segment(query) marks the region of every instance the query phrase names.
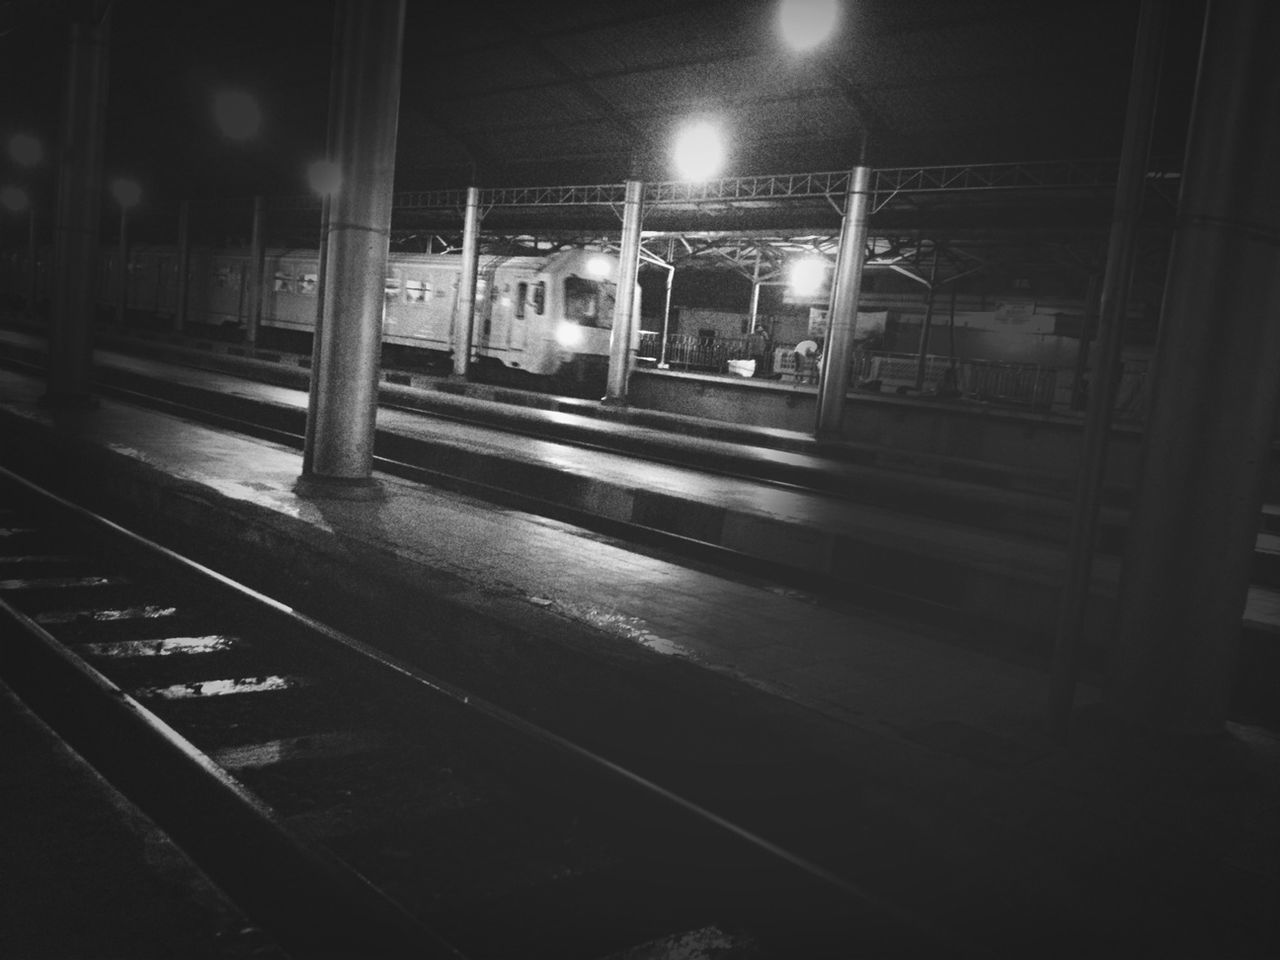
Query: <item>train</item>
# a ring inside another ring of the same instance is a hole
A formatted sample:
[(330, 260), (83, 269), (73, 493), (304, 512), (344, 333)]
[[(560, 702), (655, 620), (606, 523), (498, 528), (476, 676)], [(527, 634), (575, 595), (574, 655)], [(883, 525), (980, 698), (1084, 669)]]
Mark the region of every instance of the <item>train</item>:
[[(620, 263), (616, 255), (600, 249), (570, 248), (544, 254), (479, 255), (470, 349), (472, 361), (539, 377), (588, 382), (600, 380), (607, 370)], [(457, 304), (463, 263), (461, 254), (390, 252), (386, 266), (383, 341), (399, 355), (447, 362), (460, 347)], [(192, 332), (208, 327), (226, 338), (242, 338), (249, 332), (251, 255), (248, 249), (193, 248), (188, 255), (186, 324)], [(319, 252), (314, 249), (267, 249), (264, 256), (258, 335), (260, 345), (314, 333), (319, 287)], [(135, 244), (128, 253), (126, 315), (131, 323), (171, 324), (177, 312), (179, 256), (174, 246)], [(119, 301), (119, 248), (104, 247), (98, 261), (96, 296), (102, 311), (113, 311)], [(25, 297), (28, 282), (26, 254), (10, 250), (5, 257), (4, 287), (12, 297)], [(36, 271), (42, 299), (48, 299), (51, 256), (43, 250)], [(639, 345), (639, 290), (637, 286), (631, 349)]]

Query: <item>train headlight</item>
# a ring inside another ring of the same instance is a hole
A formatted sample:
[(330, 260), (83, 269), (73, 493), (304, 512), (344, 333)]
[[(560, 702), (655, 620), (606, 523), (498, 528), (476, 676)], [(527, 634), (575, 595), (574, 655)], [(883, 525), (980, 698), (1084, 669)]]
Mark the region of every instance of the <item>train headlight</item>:
[(556, 331), (556, 341), (565, 348), (574, 349), (581, 347), (585, 339), (585, 334), (583, 328), (577, 324), (565, 321), (561, 321), (558, 325)]

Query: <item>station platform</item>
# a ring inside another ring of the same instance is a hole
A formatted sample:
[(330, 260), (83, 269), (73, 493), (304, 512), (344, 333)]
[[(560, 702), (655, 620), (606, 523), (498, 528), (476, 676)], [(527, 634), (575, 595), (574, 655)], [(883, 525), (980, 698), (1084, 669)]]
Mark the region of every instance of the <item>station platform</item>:
[[(792, 587), (842, 591), (865, 602), (906, 603), (931, 611), (979, 645), (993, 646), (1036, 663), (1048, 659), (1072, 518), (1071, 477), (1047, 470), (828, 439), (788, 430), (740, 424), (436, 377), (383, 371), (378, 418), (378, 451), (521, 500), (575, 523), (594, 520), (656, 530), (761, 562)], [(221, 343), (180, 346), (170, 341), (108, 336), (130, 352), (99, 348), (95, 353), (96, 375), (103, 384), (161, 395), (181, 405), (303, 432), (308, 372), (297, 357)], [(1257, 677), (1280, 673), (1280, 504), (1260, 515), (1252, 584), (1242, 616), (1244, 694), (1257, 700)], [(1086, 663), (1101, 661), (1100, 638), (1113, 618), (1130, 489), (1105, 489), (1087, 608)], [(0, 354), (43, 363), (44, 341), (21, 331), (0, 329)], [(1000, 413), (1016, 422), (1032, 415)]]
[[(875, 747), (864, 756), (868, 803), (848, 813), (873, 832), (891, 807), (912, 823), (911, 835), (886, 835), (884, 860), (861, 864), (859, 882), (922, 913), (964, 919), (989, 936), (995, 956), (1260, 957), (1280, 954), (1280, 815), (1280, 731), (1234, 722), (1218, 737), (1176, 743), (1114, 726), (1100, 709), (1097, 689), (1081, 685), (1076, 723), (1065, 741), (1046, 735), (1047, 678), (1041, 668), (976, 652), (935, 624), (929, 626), (754, 578), (730, 576), (559, 522), (379, 474), (382, 496), (367, 502), (303, 499), (294, 492), (302, 457), (293, 449), (108, 399), (82, 412), (54, 412), (40, 407), (41, 380), (0, 370), (0, 420), (7, 439), (0, 461), (91, 480), (102, 499), (235, 545), (247, 566), (254, 557), (300, 573), (316, 591), (343, 582), (350, 596), (385, 597), (392, 588), (434, 595), (482, 620), (502, 622), (545, 644), (588, 643), (599, 657), (637, 662), (647, 670), (690, 667), (800, 705)], [(1044, 918), (1044, 943), (1008, 945), (999, 929), (1011, 916)], [(699, 488), (702, 499), (724, 504), (749, 495), (725, 478), (707, 478)], [(774, 488), (759, 509), (783, 519), (805, 509), (802, 501)], [(577, 451), (566, 455), (573, 470), (590, 478), (593, 468)], [(882, 517), (888, 540), (908, 534)], [(838, 521), (819, 515), (805, 521), (819, 528)], [(661, 482), (645, 468), (644, 485)]]

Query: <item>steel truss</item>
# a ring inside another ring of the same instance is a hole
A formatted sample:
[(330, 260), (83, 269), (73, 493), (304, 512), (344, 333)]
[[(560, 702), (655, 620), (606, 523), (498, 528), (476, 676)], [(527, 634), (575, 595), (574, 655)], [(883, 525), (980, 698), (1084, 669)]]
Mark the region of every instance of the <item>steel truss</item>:
[[(1114, 188), (1119, 165), (1116, 160), (1080, 160), (890, 168), (875, 169), (872, 174), (873, 204), (877, 207), (904, 195), (1010, 190), (1049, 190), (1073, 188)], [(851, 173), (844, 171), (728, 178), (702, 182), (660, 181), (645, 183), (643, 201), (647, 207), (672, 207), (814, 200), (840, 201), (848, 191)], [(507, 207), (621, 206), (626, 184), (610, 184), (498, 188), (483, 188), (479, 191), (481, 208)], [(459, 211), (466, 207), (465, 189), (402, 192), (395, 195), (394, 208), (400, 211)], [(320, 201), (312, 196), (273, 199), (272, 208), (279, 210), (319, 209)], [(1153, 184), (1178, 179), (1175, 167), (1166, 161), (1154, 164), (1148, 178)]]

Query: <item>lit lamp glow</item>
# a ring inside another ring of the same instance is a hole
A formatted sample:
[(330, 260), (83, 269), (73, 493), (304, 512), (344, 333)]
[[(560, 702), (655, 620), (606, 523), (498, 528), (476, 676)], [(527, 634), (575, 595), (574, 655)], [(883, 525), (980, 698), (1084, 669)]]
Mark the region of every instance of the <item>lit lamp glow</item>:
[(223, 134), (234, 140), (247, 140), (256, 135), (261, 127), (262, 121), (261, 110), (255, 98), (246, 92), (237, 90), (222, 91), (215, 95), (213, 105), (215, 121)]
[(29, 198), (25, 190), (19, 187), (10, 185), (0, 189), (0, 205), (10, 212), (17, 213), (27, 209), (29, 204)]
[(333, 161), (325, 160), (319, 160), (309, 165), (307, 169), (307, 179), (311, 189), (321, 196), (331, 196), (337, 193), (341, 186), (342, 176), (339, 165)]
[(137, 181), (127, 178), (118, 178), (111, 183), (111, 194), (124, 211), (138, 204), (141, 198), (141, 187)]
[(811, 50), (823, 42), (834, 30), (839, 14), (838, 0), (781, 0), (779, 7), (779, 27), (784, 41), (793, 49), (800, 52)]
[(794, 297), (802, 299), (816, 296), (820, 290), (824, 281), (828, 265), (825, 259), (813, 257), (792, 261), (789, 267), (788, 281), (791, 292)]
[(19, 133), (11, 137), (9, 143), (9, 152), (12, 159), (20, 165), (30, 167), (38, 165), (43, 158), (43, 147), (40, 140), (31, 134)]
[(712, 178), (719, 172), (724, 160), (724, 146), (719, 130), (711, 122), (699, 121), (686, 125), (677, 136), (673, 153), (673, 159), (677, 170), (682, 180), (701, 181)]

